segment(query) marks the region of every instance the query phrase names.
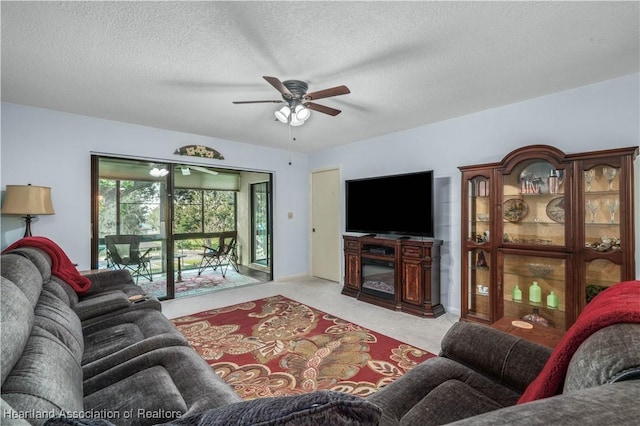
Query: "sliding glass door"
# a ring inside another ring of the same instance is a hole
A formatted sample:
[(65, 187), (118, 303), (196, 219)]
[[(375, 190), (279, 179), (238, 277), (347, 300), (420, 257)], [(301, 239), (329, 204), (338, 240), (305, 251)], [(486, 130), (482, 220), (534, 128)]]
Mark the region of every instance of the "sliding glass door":
[[(272, 278), (271, 263), (271, 225), (270, 173), (248, 172), (177, 163), (166, 163), (92, 155), (92, 268), (129, 269), (136, 282), (146, 291), (162, 299), (194, 294), (194, 288), (207, 282), (216, 287), (223, 279), (229, 281), (235, 274), (254, 275), (253, 269), (260, 271), (259, 279), (266, 282)], [(216, 265), (206, 263), (212, 251), (219, 247), (221, 234), (234, 236), (235, 247), (231, 257), (224, 260), (233, 267), (225, 267), (225, 277)], [(243, 256), (250, 261), (242, 265)]]
[(161, 163), (101, 157), (93, 157), (93, 221), (93, 229), (92, 260), (93, 268), (127, 269), (131, 272), (134, 280), (160, 298), (171, 297), (170, 290), (171, 281), (164, 278), (172, 273), (172, 266), (167, 260), (171, 251), (171, 240), (167, 238), (171, 212), (167, 202), (170, 185), (170, 175), (171, 165)]
[(237, 194), (239, 190), (240, 173), (235, 171), (225, 171), (185, 164), (176, 166), (174, 176), (173, 212), (174, 218), (172, 233), (175, 248), (174, 255), (179, 270), (176, 276), (176, 282), (181, 288), (189, 286), (187, 277), (199, 277), (206, 273), (219, 273), (214, 268), (217, 264), (206, 261), (211, 257), (212, 252), (219, 249), (221, 233), (237, 233)]

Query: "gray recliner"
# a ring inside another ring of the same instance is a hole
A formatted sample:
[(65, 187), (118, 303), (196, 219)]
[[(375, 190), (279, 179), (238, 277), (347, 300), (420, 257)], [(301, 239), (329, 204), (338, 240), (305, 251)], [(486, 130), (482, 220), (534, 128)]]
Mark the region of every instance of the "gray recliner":
[(444, 424), (469, 425), (523, 424), (532, 425), (636, 424), (640, 414), (640, 406), (637, 402), (640, 392), (640, 324), (621, 323), (609, 326), (596, 332), (583, 343), (571, 359), (561, 395), (523, 404), (516, 404), (526, 388), (540, 373), (551, 353), (550, 349), (480, 324), (460, 322), (453, 325), (442, 341), (441, 353), (417, 366), (394, 382), (366, 399), (383, 409), (381, 426), (400, 425), (440, 425)]

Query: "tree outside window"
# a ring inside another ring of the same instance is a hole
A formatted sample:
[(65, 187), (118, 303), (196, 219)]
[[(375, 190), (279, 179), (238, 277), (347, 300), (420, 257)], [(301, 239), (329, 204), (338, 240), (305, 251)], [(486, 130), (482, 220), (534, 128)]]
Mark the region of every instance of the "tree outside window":
[(116, 180), (108, 179), (99, 179), (99, 237), (103, 239), (105, 235), (123, 234), (146, 235), (159, 235), (161, 231), (161, 208), (160, 199), (161, 183), (155, 182)]
[[(180, 235), (189, 234), (205, 234), (236, 230), (236, 191), (189, 189), (176, 189), (174, 196), (174, 234)], [(181, 249), (196, 249), (201, 248), (201, 240), (191, 239), (193, 240), (176, 240), (176, 248)]]

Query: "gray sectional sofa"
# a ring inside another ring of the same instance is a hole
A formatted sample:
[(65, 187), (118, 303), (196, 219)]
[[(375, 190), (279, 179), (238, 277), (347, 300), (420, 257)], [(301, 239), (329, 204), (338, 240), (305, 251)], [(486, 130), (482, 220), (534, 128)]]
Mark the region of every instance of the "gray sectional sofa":
[(79, 296), (67, 284), (51, 274), (51, 258), (38, 248), (22, 247), (1, 256), (1, 309), (2, 377), (1, 424), (42, 424), (50, 417), (65, 416), (83, 418), (100, 417), (111, 420), (116, 424), (154, 424), (173, 420), (181, 416), (241, 401), (240, 397), (214, 373), (210, 367), (188, 344), (186, 340), (160, 311), (160, 303), (153, 296), (134, 304), (128, 298), (143, 293), (133, 282), (128, 272), (110, 271), (88, 276), (92, 283), (90, 291)]
[(38, 248), (21, 247), (1, 256), (1, 334), (2, 352), (1, 425), (140, 425), (157, 424), (214, 426), (219, 425), (436, 425), (440, 424), (473, 425), (637, 424), (640, 410), (640, 281), (629, 298), (635, 320), (608, 325), (590, 335), (571, 356), (561, 395), (521, 404), (516, 404), (533, 381), (549, 367), (557, 352), (483, 325), (462, 322), (454, 325), (443, 339), (441, 355), (425, 361), (394, 382), (367, 398), (327, 391), (313, 392), (304, 395), (244, 401), (223, 382), (160, 312), (160, 304), (153, 296), (134, 304), (128, 298), (142, 293), (127, 272), (111, 271), (89, 276), (91, 289), (80, 297), (64, 282), (51, 274), (51, 258)]

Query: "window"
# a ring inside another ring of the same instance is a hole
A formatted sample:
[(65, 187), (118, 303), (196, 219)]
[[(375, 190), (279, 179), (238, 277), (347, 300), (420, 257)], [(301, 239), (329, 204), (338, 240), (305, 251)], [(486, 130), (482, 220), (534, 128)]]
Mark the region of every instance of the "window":
[(99, 238), (103, 239), (106, 235), (121, 234), (148, 235), (159, 235), (161, 231), (161, 207), (160, 196), (162, 183), (151, 182), (111, 179), (99, 179)]
[(174, 199), (174, 234), (205, 233), (232, 231), (236, 230), (236, 191), (228, 191), (188, 189), (176, 189)]

